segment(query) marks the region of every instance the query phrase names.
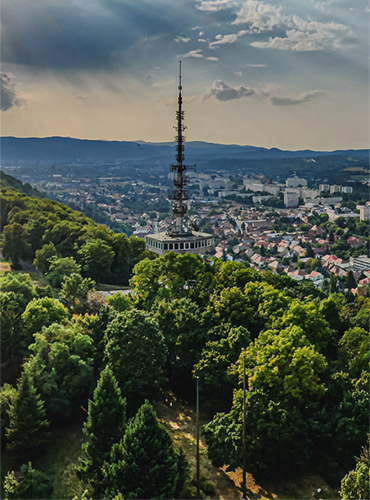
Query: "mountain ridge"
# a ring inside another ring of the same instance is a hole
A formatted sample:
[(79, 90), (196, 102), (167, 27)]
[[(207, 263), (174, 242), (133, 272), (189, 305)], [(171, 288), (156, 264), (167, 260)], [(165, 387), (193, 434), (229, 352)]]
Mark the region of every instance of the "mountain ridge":
[[(33, 137), (23, 138), (11, 136), (2, 136), (1, 141), (1, 160), (6, 163), (10, 161), (23, 161), (28, 162), (40, 161), (58, 163), (58, 162), (123, 160), (127, 159), (141, 161), (151, 158), (157, 161), (168, 161), (173, 158), (174, 142), (163, 142), (157, 143), (142, 141), (115, 141), (80, 139), (56, 136), (40, 138)], [(208, 160), (224, 158), (235, 159), (266, 159), (310, 157), (341, 155), (346, 155), (358, 157), (369, 157), (369, 149), (357, 149), (327, 151), (301, 150), (284, 150), (277, 148), (268, 148), (246, 145), (210, 143), (203, 141), (190, 141), (185, 144), (185, 153), (187, 158), (193, 161), (197, 159)]]

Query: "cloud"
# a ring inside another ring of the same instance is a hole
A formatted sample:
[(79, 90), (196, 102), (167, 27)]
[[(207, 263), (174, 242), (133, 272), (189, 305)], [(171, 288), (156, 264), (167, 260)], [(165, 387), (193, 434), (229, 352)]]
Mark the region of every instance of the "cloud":
[(235, 25), (246, 25), (250, 33), (262, 33), (268, 31), (281, 30), (285, 30), (285, 36), (272, 36), (266, 41), (252, 41), (251, 46), (262, 48), (297, 51), (317, 51), (329, 48), (339, 49), (352, 44), (356, 41), (350, 28), (342, 24), (331, 22), (326, 23), (312, 20), (306, 20), (294, 15), (283, 15), (281, 11), (282, 7), (264, 3), (259, 0), (247, 0), (237, 13), (236, 18), (232, 24)]
[(207, 100), (213, 98), (219, 101), (227, 101), (236, 99), (240, 99), (242, 97), (252, 96), (256, 94), (256, 90), (243, 87), (242, 86), (236, 89), (231, 88), (222, 81), (218, 80), (214, 82), (213, 86), (209, 89), (207, 93), (202, 96), (202, 100)]
[(181, 56), (182, 57), (186, 57), (201, 58), (205, 57), (200, 53), (204, 50), (202, 49), (196, 49), (198, 50), (193, 50)]
[(294, 27), (286, 31), (286, 37), (270, 37), (268, 41), (256, 41), (251, 43), (252, 46), (260, 48), (269, 48), (281, 50), (302, 51), (318, 51), (323, 50), (328, 47), (332, 47), (336, 49), (342, 48), (347, 45), (353, 44), (355, 40), (351, 31), (345, 25), (332, 22), (330, 23), (322, 23), (315, 21), (306, 21), (294, 15), (293, 22)]
[(187, 58), (185, 57), (200, 58), (204, 58), (207, 60), (212, 61), (216, 61), (219, 59), (216, 57), (204, 57), (203, 53), (202, 55), (203, 49), (196, 49), (198, 50), (193, 50), (188, 52), (188, 53), (182, 55), (181, 57)]
[(252, 67), (258, 68), (262, 67), (266, 67), (266, 65), (264, 64), (247, 64), (247, 66)]
[(270, 96), (270, 101), (272, 105), (279, 106), (283, 106), (298, 105), (304, 103), (309, 102), (325, 94), (321, 91), (314, 91), (312, 92), (308, 92), (301, 95), (300, 97), (296, 98), (282, 97)]
[(273, 29), (273, 28), (281, 25), (285, 18), (281, 13), (281, 6), (277, 7), (269, 4), (265, 4), (258, 0), (247, 0), (239, 11), (235, 20), (232, 24), (237, 25), (248, 24), (250, 31), (258, 33)]
[(200, 2), (198, 2), (197, 8), (202, 11), (215, 12), (226, 9), (234, 7), (238, 3), (234, 0), (200, 0)]
[(224, 82), (218, 79), (207, 92), (202, 96), (202, 100), (215, 99), (222, 102), (238, 99), (245, 97), (250, 97), (267, 99), (273, 106), (287, 106), (305, 104), (325, 94), (321, 91), (314, 91), (305, 93), (297, 98), (287, 97), (277, 97), (270, 92), (254, 88), (247, 88), (242, 86), (235, 88), (230, 87)]
[(188, 37), (178, 36), (173, 40), (176, 42), (182, 42), (186, 43), (190, 41), (192, 39)]
[(223, 36), (220, 34), (215, 37), (217, 41), (210, 43), (209, 48), (213, 48), (212, 49), (224, 44), (233, 43), (241, 36), (242, 36), (248, 32), (246, 30), (242, 30), (234, 34), (228, 34)]
[(14, 106), (21, 106), (23, 99), (21, 99), (17, 96), (17, 92), (15, 86), (13, 82), (14, 76), (11, 72), (0, 71), (1, 83), (1, 110), (6, 111)]

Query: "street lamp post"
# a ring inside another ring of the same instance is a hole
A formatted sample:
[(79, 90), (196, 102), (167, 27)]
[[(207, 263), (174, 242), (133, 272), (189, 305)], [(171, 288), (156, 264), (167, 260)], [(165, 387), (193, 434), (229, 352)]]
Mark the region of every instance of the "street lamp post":
[(245, 355), (243, 355), (243, 498), (246, 499), (247, 497), (247, 482), (246, 461), (246, 374), (245, 359)]
[(196, 380), (196, 472), (197, 494), (197, 499), (201, 498), (200, 497), (200, 466), (199, 435), (199, 377), (197, 377)]

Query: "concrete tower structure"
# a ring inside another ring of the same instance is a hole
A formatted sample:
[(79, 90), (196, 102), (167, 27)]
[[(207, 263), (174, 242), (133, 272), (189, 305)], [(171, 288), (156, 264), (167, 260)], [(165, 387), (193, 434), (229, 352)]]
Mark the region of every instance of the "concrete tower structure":
[(185, 201), (189, 199), (189, 194), (185, 187), (188, 183), (188, 178), (186, 174), (187, 169), (196, 169), (195, 165), (189, 166), (185, 164), (184, 146), (185, 138), (183, 134), (185, 127), (183, 122), (184, 118), (182, 90), (181, 60), (180, 62), (179, 81), (178, 109), (176, 113), (176, 118), (175, 155), (176, 162), (170, 166), (170, 171), (175, 173), (174, 182), (175, 189), (170, 192), (169, 198), (173, 200), (174, 228), (167, 233), (163, 233), (151, 234), (146, 237), (146, 249), (161, 255), (165, 254), (169, 251), (173, 251), (179, 253), (192, 253), (203, 254), (214, 249), (214, 239), (212, 235), (205, 233), (199, 232), (196, 227), (189, 228), (185, 220), (187, 209)]

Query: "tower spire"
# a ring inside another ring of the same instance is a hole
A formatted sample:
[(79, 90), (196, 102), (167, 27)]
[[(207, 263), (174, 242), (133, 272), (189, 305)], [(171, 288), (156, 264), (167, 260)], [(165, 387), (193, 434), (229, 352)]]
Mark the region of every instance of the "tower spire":
[(189, 199), (188, 191), (183, 188), (188, 184), (188, 178), (185, 174), (186, 168), (195, 168), (195, 166), (186, 166), (184, 163), (185, 157), (184, 152), (185, 146), (184, 148), (185, 137), (183, 133), (186, 128), (183, 123), (184, 117), (184, 112), (182, 108), (183, 101), (182, 96), (182, 83), (181, 60), (179, 64), (178, 108), (176, 115), (176, 120), (177, 124), (175, 128), (177, 132), (175, 139), (175, 158), (177, 163), (171, 165), (171, 171), (176, 172), (174, 183), (175, 189), (169, 196), (174, 200), (173, 211), (175, 218), (175, 228), (171, 233), (179, 235), (187, 233), (184, 223), (184, 219), (187, 212), (187, 205), (183, 202)]
[(193, 223), (192, 226), (193, 230), (185, 224), (185, 216), (188, 208), (185, 201), (189, 199), (189, 195), (185, 187), (188, 183), (188, 178), (185, 174), (187, 169), (195, 169), (197, 165), (185, 165), (184, 145), (185, 139), (183, 133), (186, 128), (183, 123), (184, 117), (182, 91), (182, 81), (181, 62), (180, 60), (179, 69), (178, 104), (176, 115), (176, 124), (175, 128), (177, 133), (175, 137), (175, 161), (170, 167), (170, 171), (174, 173), (174, 185), (175, 189), (170, 191), (168, 197), (173, 200), (173, 212), (175, 220), (174, 227), (167, 231), (154, 234), (149, 233), (146, 237), (146, 249), (160, 255), (165, 255), (169, 252), (173, 251), (182, 254), (188, 253), (201, 255), (214, 250), (214, 238), (212, 234), (200, 232), (197, 224)]

